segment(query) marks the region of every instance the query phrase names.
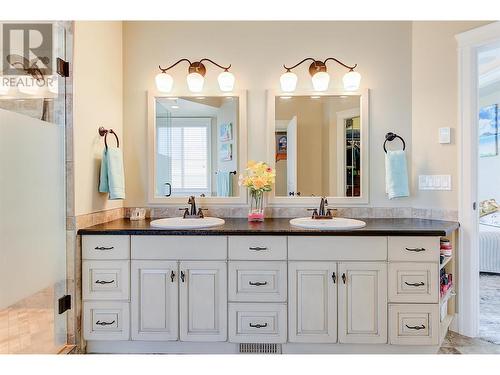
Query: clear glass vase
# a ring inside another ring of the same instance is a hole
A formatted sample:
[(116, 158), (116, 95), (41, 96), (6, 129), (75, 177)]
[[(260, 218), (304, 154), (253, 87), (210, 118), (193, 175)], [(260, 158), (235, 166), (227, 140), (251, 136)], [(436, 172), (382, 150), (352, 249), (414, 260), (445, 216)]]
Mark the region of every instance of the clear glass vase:
[(249, 193), (250, 202), (250, 206), (249, 211), (247, 217), (248, 217), (248, 221), (253, 222), (260, 222), (264, 221), (264, 192), (256, 190), (250, 190)]

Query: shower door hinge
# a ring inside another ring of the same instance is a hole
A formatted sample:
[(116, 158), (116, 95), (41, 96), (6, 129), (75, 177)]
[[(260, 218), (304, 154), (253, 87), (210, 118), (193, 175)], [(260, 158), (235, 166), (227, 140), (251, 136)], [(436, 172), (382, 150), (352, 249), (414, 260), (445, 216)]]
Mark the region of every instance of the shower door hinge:
[(61, 314), (70, 309), (71, 309), (71, 295), (66, 295), (60, 298), (59, 297), (58, 304), (59, 308), (58, 309), (58, 313)]
[(473, 202), (473, 210), (475, 211), (477, 207), (477, 203), (475, 202)]
[(60, 58), (57, 58), (57, 72), (60, 76), (65, 77), (69, 77), (69, 62), (65, 61)]

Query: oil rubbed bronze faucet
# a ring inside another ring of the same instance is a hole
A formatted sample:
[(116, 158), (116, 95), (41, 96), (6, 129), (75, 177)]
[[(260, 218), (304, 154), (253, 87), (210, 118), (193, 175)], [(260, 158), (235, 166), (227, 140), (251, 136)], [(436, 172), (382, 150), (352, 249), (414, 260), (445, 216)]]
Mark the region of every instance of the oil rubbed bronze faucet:
[(205, 209), (199, 208), (197, 211), (195, 198), (194, 196), (190, 196), (187, 203), (190, 205), (190, 208), (182, 208), (178, 210), (184, 210), (183, 218), (204, 218), (203, 211)]
[(329, 208), (325, 208), (328, 206), (328, 202), (326, 198), (327, 197), (322, 197), (320, 203), (319, 210), (315, 208), (313, 209), (308, 209), (309, 211), (313, 211), (312, 218), (313, 219), (333, 219), (332, 211), (333, 210)]

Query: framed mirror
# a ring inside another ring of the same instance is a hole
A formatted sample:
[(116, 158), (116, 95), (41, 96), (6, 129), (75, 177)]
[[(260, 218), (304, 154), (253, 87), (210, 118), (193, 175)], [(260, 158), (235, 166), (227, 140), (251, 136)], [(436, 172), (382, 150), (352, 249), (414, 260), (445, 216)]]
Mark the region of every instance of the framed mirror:
[(246, 101), (245, 92), (232, 95), (218, 96), (166, 96), (153, 93), (148, 94), (149, 123), (148, 128), (149, 177), (148, 194), (150, 203), (179, 203), (184, 204), (189, 196), (194, 195), (202, 202), (216, 204), (231, 204), (246, 203), (246, 192), (238, 186), (238, 174), (245, 168), (247, 160)]
[(286, 95), (268, 91), (268, 160), (273, 164), (276, 171), (276, 183), (269, 200), (270, 205), (294, 205), (303, 206), (315, 205), (319, 197), (326, 196), (331, 204), (366, 204), (369, 200), (368, 183), (369, 167), (368, 163), (369, 125), (368, 90), (358, 93), (297, 93)]

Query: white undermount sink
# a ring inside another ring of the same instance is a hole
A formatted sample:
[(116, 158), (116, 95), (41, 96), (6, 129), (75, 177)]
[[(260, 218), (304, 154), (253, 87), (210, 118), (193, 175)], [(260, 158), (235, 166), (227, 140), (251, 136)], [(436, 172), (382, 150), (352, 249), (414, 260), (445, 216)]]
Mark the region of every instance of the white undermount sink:
[(293, 226), (309, 229), (337, 230), (345, 230), (358, 229), (367, 226), (365, 222), (360, 220), (345, 218), (321, 219), (313, 219), (310, 217), (304, 217), (300, 218), (290, 219), (290, 224)]
[(213, 217), (195, 218), (190, 218), (175, 217), (171, 218), (158, 219), (151, 221), (150, 225), (153, 227), (167, 229), (199, 229), (213, 227), (222, 225), (226, 222), (222, 219)]

